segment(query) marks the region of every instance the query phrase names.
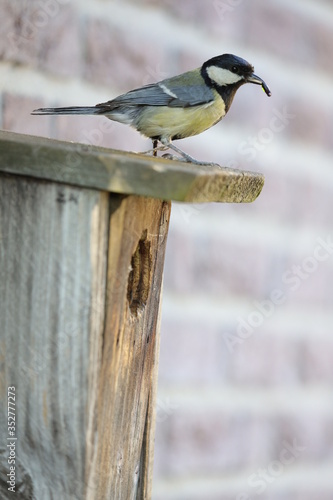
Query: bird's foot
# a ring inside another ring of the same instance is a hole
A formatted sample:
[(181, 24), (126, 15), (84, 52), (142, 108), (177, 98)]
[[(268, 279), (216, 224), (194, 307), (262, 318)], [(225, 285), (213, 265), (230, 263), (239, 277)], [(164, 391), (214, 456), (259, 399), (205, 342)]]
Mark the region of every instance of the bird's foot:
[(153, 149), (148, 150), (141, 153), (140, 154), (156, 156), (158, 150), (159, 151), (165, 151), (169, 148), (165, 146), (160, 146)]
[[(178, 161), (183, 161), (197, 165), (206, 166), (216, 166), (220, 167), (219, 165), (209, 162), (203, 162), (195, 159), (191, 156), (183, 151), (179, 148), (174, 145), (171, 141), (168, 142), (164, 142), (164, 146), (172, 150), (180, 156), (175, 158)], [(165, 157), (174, 159), (173, 155), (162, 155)]]
[[(157, 146), (150, 150), (146, 151), (140, 154), (148, 155), (157, 156), (157, 151), (165, 151), (171, 149), (177, 153), (177, 156), (170, 153), (166, 153), (162, 155), (162, 158), (174, 161), (184, 162), (202, 166), (211, 166), (221, 168), (218, 164), (210, 162), (206, 162), (197, 160), (180, 149), (176, 147), (172, 143), (168, 143), (168, 144)], [(155, 147), (155, 142), (154, 145)]]
[(185, 158), (171, 154), (172, 153), (166, 153), (162, 155), (162, 158), (174, 161), (187, 162), (189, 161), (185, 159)]
[(196, 165), (205, 166), (210, 166), (217, 167), (221, 168), (219, 164), (214, 163), (210, 162), (204, 162), (193, 159), (191, 159), (185, 158), (181, 156), (177, 156), (170, 153), (166, 153), (162, 155), (162, 158), (167, 159), (174, 161), (184, 162), (187, 163), (191, 163)]

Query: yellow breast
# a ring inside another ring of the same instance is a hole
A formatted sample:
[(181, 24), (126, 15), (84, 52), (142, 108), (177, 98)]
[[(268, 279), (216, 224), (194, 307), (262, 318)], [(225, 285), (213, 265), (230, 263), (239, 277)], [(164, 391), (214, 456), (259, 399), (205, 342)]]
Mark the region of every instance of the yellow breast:
[(201, 105), (183, 108), (179, 107), (155, 106), (146, 107), (142, 112), (134, 126), (141, 133), (147, 137), (153, 138), (174, 139), (179, 139), (199, 134), (214, 125), (224, 117), (225, 113), (225, 106), (223, 101), (219, 94), (214, 89), (214, 101)]

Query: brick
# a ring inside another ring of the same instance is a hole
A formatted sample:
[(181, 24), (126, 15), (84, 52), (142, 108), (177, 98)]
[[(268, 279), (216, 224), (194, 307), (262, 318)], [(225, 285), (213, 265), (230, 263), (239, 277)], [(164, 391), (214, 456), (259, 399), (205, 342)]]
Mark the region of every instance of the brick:
[(3, 43), (0, 42), (0, 53), (2, 58), (7, 60), (41, 67), (53, 73), (64, 75), (74, 75), (80, 72), (81, 62), (81, 52), (79, 41), (78, 19), (71, 7), (60, 3), (56, 0), (50, 0), (46, 3), (35, 0), (22, 4), (17, 1), (4, 0), (0, 8), (1, 18), (6, 20), (1, 28), (3, 35), (2, 39)]
[[(244, 339), (243, 343), (235, 345), (233, 352), (228, 351), (229, 355), (229, 383), (239, 386), (261, 387), (268, 386), (272, 387), (277, 386), (283, 386), (292, 387), (301, 384), (301, 364), (299, 342), (284, 336), (280, 338), (275, 335), (269, 335), (269, 330), (265, 329), (265, 321), (263, 327), (259, 329), (254, 328), (252, 334), (248, 339)], [(227, 347), (225, 340), (222, 339), (223, 344), (221, 350)], [(238, 336), (237, 330), (232, 332), (227, 332)], [(246, 316), (242, 319), (246, 320)]]
[[(263, 224), (265, 219), (264, 214), (269, 213), (271, 223), (283, 226), (285, 224), (291, 225), (296, 230), (291, 232), (291, 240), (297, 237), (297, 227), (315, 226), (317, 232), (321, 231), (326, 237), (327, 229), (330, 224), (330, 210), (332, 195), (330, 184), (322, 182), (320, 178), (318, 183), (314, 182), (313, 176), (306, 172), (302, 176), (295, 172), (295, 162), (286, 157), (283, 172), (279, 167), (279, 158), (271, 160), (269, 169), (267, 165), (267, 160), (263, 163), (259, 152), (258, 158), (249, 163), (245, 156), (235, 154), (234, 158), (229, 159), (221, 164), (229, 165), (228, 161), (236, 161), (230, 164), (242, 169), (259, 171), (265, 174), (265, 184), (261, 193), (257, 200), (251, 204), (241, 204), (211, 205), (190, 209), (188, 215), (185, 209), (180, 215), (184, 221), (192, 223), (196, 220), (197, 216), (201, 218), (206, 216), (209, 221), (211, 217), (218, 218), (222, 211), (225, 218), (236, 215), (250, 220), (256, 217), (263, 217)], [(303, 165), (303, 158), (299, 157), (299, 164)], [(202, 158), (208, 155), (201, 153)]]
[[(272, 98), (267, 99), (258, 86), (246, 85), (239, 90), (229, 111), (223, 122), (223, 129), (234, 127), (240, 127), (240, 145), (245, 140), (241, 138), (243, 126), (248, 132), (245, 141), (254, 137), (261, 148), (271, 149), (275, 142), (282, 140), (302, 142), (325, 148), (331, 148), (333, 144), (332, 135), (330, 131), (332, 127), (333, 115), (332, 109), (326, 107), (316, 100), (315, 96), (304, 105), (304, 98), (289, 97), (284, 90), (279, 88), (278, 83), (270, 79), (270, 75), (262, 74), (262, 70), (257, 72), (267, 83), (271, 87), (273, 94)], [(286, 124), (278, 117), (282, 115), (286, 116)], [(271, 133), (271, 139), (266, 142), (268, 137)], [(271, 132), (264, 132), (267, 128)], [(278, 131), (274, 128), (278, 126)]]
[(300, 349), (303, 354), (302, 373), (304, 382), (311, 384), (322, 384), (324, 385), (333, 383), (333, 368), (332, 364), (333, 354), (333, 341), (329, 340), (321, 340), (318, 339), (314, 340), (310, 340), (302, 345), (301, 349)]
[[(320, 497), (320, 500), (331, 500), (333, 497), (333, 487), (330, 492), (325, 488), (326, 489), (322, 488), (321, 487), (319, 491), (316, 487), (316, 490), (311, 492), (307, 491), (304, 490), (300, 487), (299, 491), (294, 492), (289, 498), (291, 499), (289, 500), (316, 500)], [(280, 500), (277, 496), (275, 500)]]
[(300, 454), (299, 458), (297, 459), (298, 465), (305, 463), (322, 463), (333, 458), (333, 434), (331, 430), (332, 426), (332, 415), (327, 415), (321, 411), (314, 409), (305, 413), (300, 411), (298, 415), (288, 415), (275, 417), (276, 438), (276, 442), (275, 446), (284, 441), (291, 442), (296, 439), (300, 446), (304, 446), (304, 450)]
[(294, 61), (308, 65), (310, 64), (312, 69), (319, 68), (328, 73), (332, 72), (333, 66), (332, 58), (330, 56), (330, 48), (333, 42), (333, 36), (331, 26), (327, 23), (326, 25), (313, 19), (305, 13), (303, 15), (298, 12), (279, 7), (278, 4), (264, 3), (256, 1), (251, 3), (251, 5), (247, 4), (248, 22), (244, 24), (243, 37), (244, 42), (259, 48), (264, 47), (270, 54), (274, 54)]
[[(208, 32), (210, 36), (214, 35), (219, 36), (219, 40), (223, 39), (227, 40), (231, 37), (237, 38), (237, 36), (242, 30), (242, 25), (246, 22), (246, 18), (242, 16), (242, 9), (235, 7), (227, 0), (222, 1), (216, 0), (209, 2), (203, 2), (199, 0), (185, 0), (181, 2), (175, 2), (172, 0), (145, 0), (142, 2), (145, 6), (158, 8), (163, 12), (180, 22), (189, 25), (194, 25), (196, 29), (207, 33)], [(227, 5), (226, 9), (223, 7)]]
[(63, 76), (73, 76), (80, 75), (83, 70), (83, 58), (79, 25), (79, 18), (72, 6), (59, 4), (58, 5), (57, 0), (52, 0), (50, 5), (54, 5), (54, 10), (52, 15), (52, 9), (49, 14), (44, 11), (45, 26), (39, 31), (40, 47), (38, 55), (39, 61), (39, 66), (48, 71)]
[(163, 10), (170, 15), (175, 17), (180, 20), (190, 22), (194, 22), (201, 18), (205, 13), (207, 6), (198, 0), (183, 0), (183, 2), (175, 2), (172, 0), (144, 0), (141, 2), (147, 6), (157, 8), (157, 7), (161, 10)]
[[(166, 271), (165, 282), (169, 289), (179, 292), (192, 291), (197, 288), (202, 293), (213, 293), (221, 296), (233, 294), (246, 294), (253, 293), (259, 296), (266, 287), (269, 256), (265, 250), (254, 243), (244, 242), (244, 245), (230, 241), (217, 235), (207, 235), (201, 234), (186, 236), (170, 229), (166, 262)], [(205, 220), (209, 221), (210, 208), (208, 206), (205, 211)], [(185, 211), (184, 216), (189, 215)]]
[[(303, 14), (292, 9), (281, 8), (278, 4), (270, 3), (265, 3), (255, 0), (248, 4), (242, 1), (236, 2), (229, 0), (216, 0), (204, 3), (199, 1), (187, 0), (183, 2), (144, 0), (145, 6), (158, 8), (167, 14), (189, 25), (193, 25), (202, 32), (209, 33), (210, 37), (214, 36), (227, 45), (230, 40), (246, 47), (251, 45), (270, 54), (306, 64), (310, 62), (312, 67), (317, 67), (329, 73), (332, 69), (333, 65), (330, 55), (330, 48), (333, 42), (330, 24), (325, 25), (311, 18), (305, 9)], [(238, 54), (246, 58), (244, 54)]]
[(161, 477), (161, 473), (166, 476), (180, 477), (185, 469), (190, 474), (209, 475), (234, 473), (243, 471), (255, 473), (259, 468), (266, 467), (273, 461), (279, 460), (280, 452), (286, 448), (286, 443), (290, 446), (294, 446), (295, 454), (295, 460), (288, 465), (288, 470), (292, 471), (295, 467), (299, 468), (303, 465), (315, 462), (319, 464), (332, 459), (333, 453), (332, 449), (333, 437), (331, 430), (332, 426), (332, 416), (322, 415), (315, 410), (305, 415), (293, 415), (269, 417), (240, 412), (228, 417), (220, 411), (215, 413), (211, 410), (187, 412), (179, 409), (166, 420), (157, 424), (156, 445), (156, 459), (158, 466), (156, 473), (157, 477)]
[(247, 43), (251, 43), (257, 46), (263, 47), (267, 50), (280, 55), (287, 55), (293, 58), (293, 44), (296, 43), (299, 21), (294, 13), (286, 9), (279, 8), (273, 4), (266, 5), (256, 1), (252, 3), (250, 9), (248, 5), (244, 7), (247, 13), (248, 22), (244, 25), (243, 38)]
[[(310, 340), (302, 341), (270, 333), (270, 329), (264, 321), (260, 327), (249, 329), (250, 333), (248, 338), (244, 339), (239, 334), (240, 319), (247, 321), (248, 316), (240, 314), (234, 325), (221, 323), (218, 327), (212, 326), (208, 320), (203, 324), (194, 323), (190, 321), (178, 321), (162, 320), (162, 338), (159, 373), (159, 381), (161, 385), (180, 384), (184, 385), (195, 384), (196, 387), (226, 383), (239, 387), (250, 387), (255, 388), (271, 386), (297, 387), (303, 384), (330, 383), (333, 378), (333, 370), (330, 363), (333, 353), (333, 345), (330, 341), (319, 340), (315, 342)], [(230, 344), (231, 340), (236, 337), (242, 339), (242, 343)]]
[[(217, 235), (193, 234), (176, 230), (171, 226), (169, 236), (166, 260), (166, 269), (165, 282), (169, 289), (178, 293), (189, 293), (196, 289), (202, 293), (218, 294), (222, 298), (223, 296), (247, 294), (257, 300), (267, 299), (274, 288), (279, 288), (286, 294), (288, 306), (303, 304), (329, 306), (333, 297), (329, 284), (332, 273), (332, 259), (327, 253), (327, 261), (319, 262), (314, 259), (314, 251), (318, 244), (315, 236), (307, 242), (303, 252), (292, 249), (296, 245), (297, 231), (291, 232), (288, 245), (283, 250), (283, 245), (272, 251), (276, 243), (262, 245), (247, 241), (242, 243), (236, 242), (230, 238)], [(329, 220), (329, 208), (331, 201), (331, 190), (329, 186), (317, 188), (310, 179), (301, 179), (270, 175), (266, 180), (263, 192), (257, 201), (251, 206), (223, 206), (224, 217), (228, 218), (228, 214), (239, 213), (251, 218), (251, 213), (258, 214), (271, 213), (275, 224), (291, 224), (296, 227), (300, 224), (316, 225), (317, 235), (327, 239)], [(184, 224), (195, 224), (196, 218), (209, 224), (213, 214), (222, 207), (201, 206), (177, 206), (177, 215)], [(301, 266), (302, 278), (298, 278), (294, 266)], [(315, 206), (323, 208), (315, 211)]]
[(246, 28), (246, 24), (248, 21), (246, 8), (244, 9), (246, 3), (241, 0), (214, 0), (208, 4), (205, 13), (204, 26), (207, 31), (220, 39), (225, 39), (227, 44), (230, 39), (238, 42), (242, 41), (244, 31)]
[[(181, 74), (188, 71), (201, 67), (204, 61), (201, 55), (189, 50), (180, 47), (177, 53), (173, 53), (173, 59), (171, 64), (172, 72), (172, 76), (174, 75)], [(171, 70), (170, 75), (171, 77)]]
[(0, 37), (0, 58), (3, 59), (33, 65), (37, 65), (38, 61), (38, 42), (37, 29), (31, 20), (38, 1), (33, 0), (29, 3), (25, 2), (23, 7), (21, 2), (8, 0), (4, 0), (0, 5), (0, 15), (2, 20), (0, 29), (2, 34)]
[(203, 476), (217, 474), (221, 475), (231, 471), (240, 470), (245, 467), (253, 465), (257, 461), (268, 462), (270, 454), (270, 441), (273, 429), (267, 419), (253, 418), (249, 414), (242, 413), (229, 417), (220, 412), (204, 411), (193, 411), (187, 412), (178, 408), (166, 421), (157, 423), (156, 436), (156, 477), (160, 476), (162, 471), (165, 476), (181, 477), (185, 469), (187, 475), (196, 474)]
[[(330, 279), (333, 275), (332, 265), (333, 261), (333, 257), (329, 255), (322, 246), (321, 255), (327, 256), (327, 261), (321, 262), (314, 258), (314, 249), (318, 247), (318, 243), (316, 240), (311, 243), (311, 250), (300, 256), (286, 255), (285, 269), (282, 274), (284, 281), (283, 285), (287, 299), (288, 305), (307, 304), (330, 308), (332, 297), (332, 293), (329, 285)], [(326, 241), (326, 231), (323, 235), (323, 240)]]
[[(271, 213), (275, 223), (283, 224), (287, 223), (291, 224), (295, 227), (299, 225), (314, 224), (318, 227), (325, 226), (328, 221), (325, 206), (329, 204), (329, 200), (331, 197), (330, 188), (314, 184), (313, 180), (305, 175), (303, 176), (288, 175), (284, 173), (278, 173), (278, 166), (273, 171), (266, 175), (264, 188), (260, 196), (250, 208), (259, 214), (267, 212)], [(315, 206), (319, 207), (322, 206), (324, 210), (314, 210)], [(292, 173), (294, 165), (290, 164), (290, 172)], [(286, 158), (286, 166), (288, 167), (289, 162)]]
[(306, 34), (304, 37), (304, 28), (300, 27), (299, 38), (302, 44), (304, 44), (302, 48), (301, 60), (306, 64), (312, 64), (316, 67), (318, 67), (325, 72), (332, 75), (333, 65), (332, 59), (329, 54), (330, 47), (332, 47), (333, 39), (331, 26), (329, 23), (325, 24), (318, 22), (314, 22), (309, 17), (305, 25), (305, 30)]
[(86, 58), (85, 74), (88, 79), (95, 82), (113, 85), (124, 91), (163, 79), (169, 75), (167, 69), (167, 54), (164, 48), (159, 41), (154, 41), (144, 38), (139, 39), (138, 37), (106, 23), (100, 20), (90, 20), (87, 25)]
[(304, 104), (304, 99), (294, 99), (287, 103), (287, 109), (290, 109), (295, 114), (295, 118), (291, 120), (288, 126), (288, 134), (290, 134), (290, 139), (294, 139), (305, 143), (309, 143), (327, 148), (331, 148), (333, 145), (332, 135), (330, 131), (332, 128), (333, 118), (333, 114), (331, 110), (327, 110), (323, 106), (316, 102), (315, 95), (312, 99), (307, 101), (306, 107)]
[(3, 128), (10, 131), (40, 136), (50, 136), (51, 130), (51, 120), (49, 116), (42, 117), (42, 116), (37, 117), (30, 114), (32, 110), (42, 106), (43, 102), (39, 99), (33, 99), (20, 95), (10, 94), (6, 93), (3, 98)]
[[(261, 214), (267, 211), (271, 213), (275, 223), (279, 223), (283, 224), (288, 223), (293, 225), (293, 227), (301, 226), (315, 226), (317, 230), (326, 234), (330, 219), (329, 212), (331, 204), (331, 186), (320, 183), (316, 184), (310, 176), (299, 176), (282, 174), (278, 174), (278, 167), (275, 171), (266, 176), (264, 189), (261, 195), (251, 207), (251, 211)], [(296, 166), (290, 163), (290, 172)], [(289, 162), (286, 158), (286, 166), (288, 167)], [(240, 209), (244, 210), (245, 206)]]
[(289, 489), (283, 488), (281, 492), (277, 486), (278, 491), (274, 491), (268, 490), (267, 496), (266, 496), (260, 500), (316, 500), (320, 498), (320, 500), (331, 500), (333, 497), (333, 489), (330, 494), (325, 488), (321, 489), (315, 488), (313, 492), (304, 489), (301, 483), (297, 489), (295, 487), (291, 490)]
[(238, 386), (262, 387), (267, 386), (296, 385), (301, 383), (302, 377), (301, 359), (299, 352), (299, 344), (295, 341), (289, 341), (284, 337), (278, 338), (262, 332), (266, 325), (259, 329), (254, 328), (252, 335), (241, 344), (232, 345), (232, 351), (229, 346), (230, 338), (226, 334), (238, 336), (237, 329), (239, 323), (233, 326), (221, 323), (220, 328), (213, 327), (207, 322), (203, 325), (183, 322), (179, 323), (162, 322), (162, 341), (159, 380), (161, 384), (194, 384), (198, 387), (209, 384), (229, 383)]
[[(165, 494), (156, 494), (154, 490), (154, 483), (153, 485), (153, 496), (154, 500), (184, 500), (185, 496), (183, 495), (186, 495), (181, 493), (179, 494), (171, 495), (169, 492), (164, 495)], [(221, 493), (217, 495), (218, 496), (208, 494), (205, 492), (204, 500), (242, 500), (237, 498), (236, 499), (235, 495), (225, 494)], [(186, 500), (198, 500), (199, 498), (198, 493), (194, 496), (186, 496)], [(245, 498), (244, 500), (249, 500)], [(202, 489), (201, 485), (199, 486)], [(262, 499), (260, 500), (264, 500), (266, 499)]]
[(159, 367), (159, 383), (163, 385), (173, 384), (194, 384), (198, 387), (207, 384), (216, 384), (221, 380), (226, 378), (226, 373), (228, 365), (228, 352), (222, 350), (218, 329), (207, 322), (203, 324), (183, 321), (171, 321), (171, 318), (164, 321), (162, 316), (161, 337), (161, 351)]

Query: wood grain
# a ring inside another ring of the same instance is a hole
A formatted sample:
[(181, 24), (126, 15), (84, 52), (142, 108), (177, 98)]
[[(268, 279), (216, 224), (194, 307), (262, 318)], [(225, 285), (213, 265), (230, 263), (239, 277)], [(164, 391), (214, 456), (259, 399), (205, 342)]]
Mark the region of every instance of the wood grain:
[[(232, 202), (251, 202), (259, 195), (265, 179), (260, 174), (216, 167), (200, 166), (129, 153), (0, 131), (0, 428), (2, 436), (7, 436), (7, 386), (15, 386), (17, 395), (17, 452), (16, 491), (21, 499), (151, 500), (159, 340), (158, 329), (163, 267), (170, 212), (170, 200), (201, 202), (215, 201)], [(0, 444), (0, 497), (7, 498), (8, 452), (5, 437)]]
[(190, 202), (253, 202), (262, 190), (264, 179), (262, 174), (234, 169), (214, 166), (202, 166), (132, 153), (117, 151), (89, 145), (54, 140), (0, 131), (0, 171), (28, 176), (119, 193), (143, 195), (160, 199)]
[[(15, 386), (17, 395), (17, 490), (21, 499), (84, 498), (86, 461), (91, 460), (92, 408), (96, 408), (104, 323), (104, 303), (107, 262), (109, 194), (96, 191), (10, 176), (0, 176), (0, 226), (1, 242), (0, 265), (0, 349), (3, 363), (1, 371), (1, 447), (6, 444), (6, 398), (7, 386)], [(8, 498), (6, 479), (7, 467), (7, 450), (2, 449), (0, 473), (0, 498)]]
[(151, 495), (158, 350), (158, 318), (164, 257), (170, 209), (170, 203), (150, 198), (117, 195), (8, 175), (0, 175), (0, 349), (2, 366), (0, 380), (1, 411), (0, 478), (0, 496), (7, 499), (6, 396), (8, 386), (15, 386), (17, 394), (17, 491), (22, 499), (131, 499), (150, 499)]
[(164, 256), (169, 219), (170, 203), (147, 198), (114, 196), (111, 202), (110, 232), (108, 266), (108, 287), (111, 292), (107, 301), (102, 363), (99, 392), (97, 428), (98, 438), (95, 445), (95, 468), (91, 472), (88, 498), (111, 499), (149, 499), (151, 494), (152, 466), (154, 426), (154, 413), (157, 376), (155, 366), (158, 356), (157, 325)]

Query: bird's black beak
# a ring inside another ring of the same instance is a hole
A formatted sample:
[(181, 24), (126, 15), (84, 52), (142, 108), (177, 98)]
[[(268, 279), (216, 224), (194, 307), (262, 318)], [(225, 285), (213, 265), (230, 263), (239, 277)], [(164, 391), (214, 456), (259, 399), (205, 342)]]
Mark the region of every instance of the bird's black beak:
[(263, 89), (267, 96), (271, 96), (271, 92), (269, 88), (265, 82), (258, 76), (253, 73), (248, 77), (247, 77), (246, 81), (250, 83), (261, 85)]

